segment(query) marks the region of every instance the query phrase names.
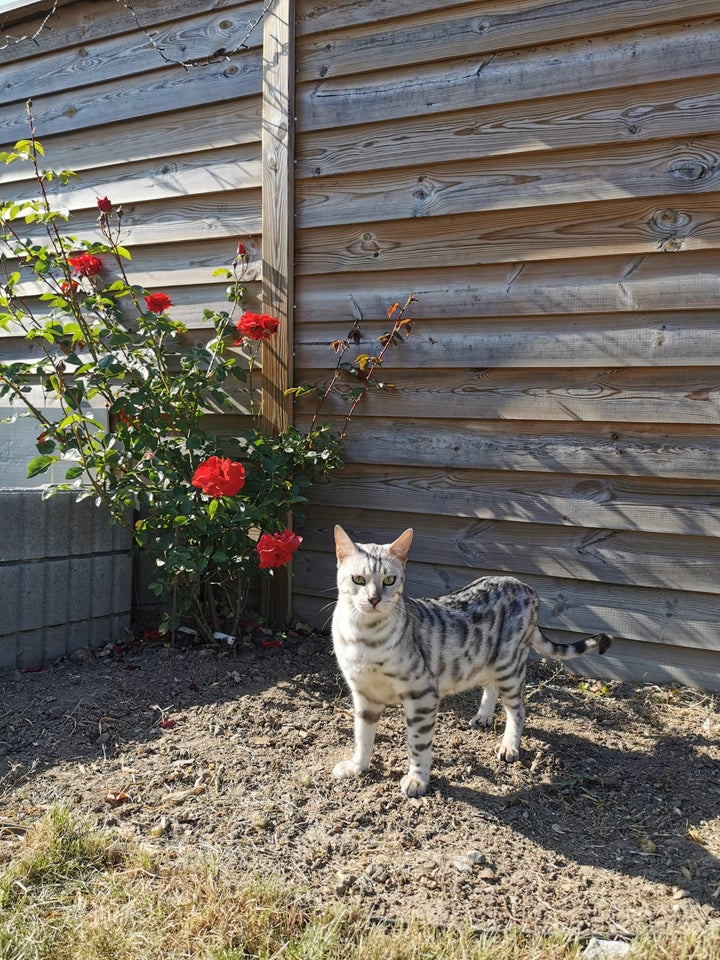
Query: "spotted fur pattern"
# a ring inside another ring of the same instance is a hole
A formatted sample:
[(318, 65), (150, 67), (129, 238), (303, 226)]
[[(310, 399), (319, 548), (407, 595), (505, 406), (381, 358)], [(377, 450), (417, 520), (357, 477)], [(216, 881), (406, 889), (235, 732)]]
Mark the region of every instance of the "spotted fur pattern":
[(390, 545), (354, 543), (339, 525), (334, 531), (338, 566), (338, 597), (332, 628), (335, 655), (354, 699), (354, 756), (337, 764), (332, 772), (337, 779), (357, 775), (368, 767), (380, 716), (386, 705), (401, 704), (406, 714), (409, 768), (400, 785), (403, 793), (411, 797), (422, 796), (428, 790), (433, 736), (441, 697), (482, 686), (483, 692), (479, 710), (470, 722), (474, 727), (490, 728), (498, 697), (505, 709), (506, 725), (497, 756), (507, 762), (516, 762), (525, 715), (523, 696), (527, 658), (532, 647), (545, 657), (565, 659), (589, 652), (604, 653), (611, 641), (604, 633), (563, 646), (544, 637), (537, 624), (538, 598), (533, 588), (509, 576), (480, 578), (457, 592), (439, 598), (411, 600), (404, 593), (406, 563), (413, 533), (409, 529)]

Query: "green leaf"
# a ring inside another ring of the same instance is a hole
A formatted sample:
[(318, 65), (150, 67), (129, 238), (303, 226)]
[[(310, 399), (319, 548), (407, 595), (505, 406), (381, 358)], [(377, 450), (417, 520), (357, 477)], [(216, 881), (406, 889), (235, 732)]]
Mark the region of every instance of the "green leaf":
[(219, 499), (214, 499), (209, 502), (207, 510), (208, 516), (212, 521), (216, 513), (219, 505)]
[(73, 480), (83, 476), (84, 472), (83, 467), (78, 465), (71, 465), (67, 470), (65, 476), (65, 480)]
[(45, 455), (39, 455), (29, 462), (27, 469), (27, 478), (32, 478), (46, 472), (50, 466), (57, 462), (59, 458), (57, 456)]

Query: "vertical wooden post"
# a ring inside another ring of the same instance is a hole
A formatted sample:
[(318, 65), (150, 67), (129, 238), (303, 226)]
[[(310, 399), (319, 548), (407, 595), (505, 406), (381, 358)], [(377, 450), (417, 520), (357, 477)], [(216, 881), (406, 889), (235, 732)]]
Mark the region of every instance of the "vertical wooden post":
[[(265, 14), (263, 29), (262, 173), (262, 254), (263, 310), (281, 321), (278, 334), (263, 345), (262, 363), (264, 385), (262, 415), (262, 429), (269, 434), (283, 432), (292, 422), (292, 397), (285, 396), (285, 390), (293, 384), (293, 234), (294, 186), (293, 155), (294, 107), (294, 0), (273, 0)], [(291, 563), (276, 570), (273, 580), (261, 580), (261, 613), (271, 621), (287, 622), (290, 618), (292, 594), (291, 583)]]

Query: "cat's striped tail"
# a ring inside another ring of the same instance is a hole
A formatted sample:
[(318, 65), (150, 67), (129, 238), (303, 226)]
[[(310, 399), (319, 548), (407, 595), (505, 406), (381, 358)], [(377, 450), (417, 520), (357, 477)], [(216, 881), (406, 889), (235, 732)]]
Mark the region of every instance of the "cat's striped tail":
[(611, 645), (612, 639), (609, 635), (601, 633), (567, 644), (556, 643), (545, 636), (538, 626), (536, 627), (531, 641), (534, 649), (542, 656), (561, 660), (570, 659), (588, 653), (595, 653), (604, 654)]

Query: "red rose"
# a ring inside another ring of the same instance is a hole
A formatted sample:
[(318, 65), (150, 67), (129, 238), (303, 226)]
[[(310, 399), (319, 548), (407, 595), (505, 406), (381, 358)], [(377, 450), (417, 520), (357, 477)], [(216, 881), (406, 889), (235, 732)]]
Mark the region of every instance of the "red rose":
[(281, 534), (264, 534), (259, 538), (256, 548), (260, 558), (260, 569), (276, 568), (284, 565), (290, 560), (294, 552), (298, 549), (302, 542), (302, 538), (286, 528)]
[(242, 257), (246, 255), (246, 248), (243, 242), (239, 241), (237, 245), (237, 250), (236, 255), (238, 258)]
[(101, 198), (97, 198), (97, 206), (100, 212), (106, 214), (111, 212), (113, 208), (113, 204), (106, 195), (105, 197)]
[(164, 293), (160, 292), (151, 294), (145, 296), (145, 299), (148, 311), (157, 314), (165, 312), (169, 307), (173, 305), (169, 296)]
[(192, 485), (202, 490), (202, 492), (215, 498), (223, 496), (236, 496), (245, 484), (245, 469), (241, 463), (232, 461), (228, 458), (213, 456), (198, 466), (192, 478)]
[[(243, 337), (252, 340), (266, 340), (277, 331), (280, 322), (275, 318), (268, 315), (249, 312), (245, 312), (237, 322), (236, 327)], [(233, 345), (241, 345), (243, 339), (238, 339)]]
[(60, 289), (63, 294), (69, 295), (77, 291), (79, 286), (77, 281), (73, 280), (68, 281), (64, 281), (60, 283)]
[(75, 273), (87, 277), (91, 277), (102, 272), (103, 267), (101, 262), (98, 258), (91, 254), (85, 252), (80, 255), (68, 258), (68, 263)]

